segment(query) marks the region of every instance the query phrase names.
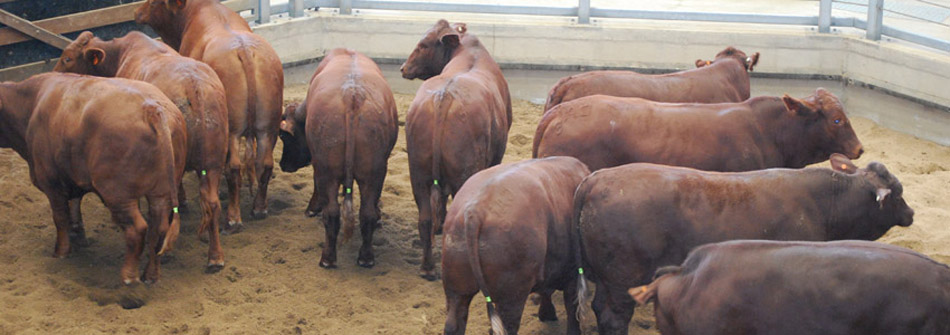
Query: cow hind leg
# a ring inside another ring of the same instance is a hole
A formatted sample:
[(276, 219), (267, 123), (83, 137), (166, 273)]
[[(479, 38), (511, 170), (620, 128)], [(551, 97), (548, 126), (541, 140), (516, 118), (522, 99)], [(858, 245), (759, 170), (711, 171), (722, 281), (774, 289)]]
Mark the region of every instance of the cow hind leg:
[(507, 299), (495, 303), (496, 310), (502, 322), (504, 329), (507, 334), (517, 334), (520, 327), (520, 323), (526, 302), (527, 294), (522, 295), (512, 295), (512, 300)]
[(558, 319), (556, 314), (556, 310), (553, 304), (551, 296), (554, 290), (547, 290), (538, 294), (540, 297), (538, 315), (539, 320), (544, 322), (551, 321), (557, 321)]
[(124, 235), (127, 249), (125, 256), (125, 260), (121, 270), (121, 278), (124, 284), (129, 285), (139, 281), (138, 271), (141, 254), (143, 250), (148, 226), (145, 220), (139, 211), (137, 202), (133, 202), (114, 207), (110, 207), (113, 219), (116, 224), (124, 229)]
[(332, 183), (325, 178), (322, 183), (318, 185), (324, 193), (326, 192), (328, 200), (328, 205), (323, 211), (323, 215), (325, 231), (325, 243), (319, 266), (325, 268), (336, 268), (337, 252), (336, 254), (337, 238), (340, 230), (341, 222), (341, 215), (340, 206), (338, 202), (338, 195), (339, 183), (332, 182), (333, 187), (326, 187), (324, 186)]
[(577, 289), (576, 280), (571, 280), (564, 288), (563, 293), (564, 307), (565, 307), (567, 322), (567, 335), (580, 335), (580, 325), (577, 316), (577, 311), (578, 307), (577, 296), (578, 291)]
[(319, 174), (314, 170), (313, 180), (314, 178), (314, 189), (304, 214), (308, 217), (314, 217), (318, 215), (327, 204), (327, 200), (323, 196), (324, 192), (315, 186), (319, 184)]
[[(623, 289), (612, 288), (605, 285), (604, 288), (607, 292), (605, 292), (606, 300), (605, 307), (598, 316), (598, 326), (600, 334), (609, 335), (624, 335), (628, 333), (628, 328), (634, 312), (635, 302), (628, 295), (624, 296), (619, 294), (626, 294)], [(598, 291), (602, 288), (598, 287)]]
[(220, 242), (220, 235), (219, 231), (220, 227), (221, 207), (218, 192), (221, 174), (221, 170), (217, 168), (204, 170), (204, 175), (200, 175), (200, 198), (199, 200), (202, 213), (201, 223), (198, 229), (198, 233), (199, 237), (204, 236), (209, 245), (208, 255), (207, 272), (211, 273), (216, 272), (222, 269), (224, 265), (224, 260), (223, 251)]
[(381, 215), (378, 205), (378, 203), (382, 189), (382, 177), (371, 177), (370, 180), (360, 180), (360, 226), (362, 241), (357, 262), (359, 266), (366, 267), (372, 267), (376, 264), (373, 250), (373, 235), (378, 226)]
[(64, 258), (70, 253), (70, 237), (69, 239), (70, 215), (69, 200), (59, 195), (47, 195), (51, 208), (53, 218), (57, 233), (53, 256), (57, 258)]
[(447, 335), (465, 334), (466, 329), (470, 303), (475, 294), (463, 294), (461, 295), (449, 292), (446, 292), (446, 305), (447, 315), (444, 328), (444, 334)]
[(81, 204), (83, 196), (80, 195), (79, 197), (71, 199), (68, 201), (70, 215), (69, 224), (69, 239), (71, 247), (75, 248), (78, 247), (86, 247), (90, 245), (85, 233), (84, 224), (82, 220), (81, 208)]
[(276, 143), (276, 137), (269, 133), (259, 133), (256, 139), (256, 144), (255, 165), (257, 174), (258, 186), (258, 190), (255, 196), (252, 214), (255, 219), (262, 219), (266, 217), (268, 213), (267, 206), (267, 191), (268, 185), (273, 173), (273, 150)]
[(228, 166), (227, 180), (229, 192), (228, 211), (227, 210), (228, 222), (222, 232), (226, 234), (231, 234), (239, 232), (243, 229), (243, 225), (241, 217), (240, 204), (241, 172), (242, 164), (240, 156), (240, 137), (232, 132), (229, 139), (229, 149), (227, 162)]
[(423, 251), (423, 257), (420, 269), (420, 276), (426, 280), (433, 281), (437, 279), (432, 253), (433, 245), (432, 212), (429, 199), (430, 193), (427, 187), (422, 187), (426, 190), (420, 190), (416, 198), (419, 215), (418, 224), (419, 236)]

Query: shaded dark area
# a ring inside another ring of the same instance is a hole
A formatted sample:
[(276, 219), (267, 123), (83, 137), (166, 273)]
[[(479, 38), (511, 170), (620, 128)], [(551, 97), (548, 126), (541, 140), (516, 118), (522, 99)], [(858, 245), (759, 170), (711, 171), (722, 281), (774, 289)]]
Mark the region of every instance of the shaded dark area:
[[(20, 0), (7, 3), (0, 4), (0, 8), (30, 21), (34, 21), (134, 2), (139, 0)], [(61, 51), (56, 48), (35, 40), (0, 46), (0, 69), (59, 57)], [(131, 30), (141, 30), (151, 36), (157, 36), (150, 28), (130, 22), (89, 29), (97, 36), (104, 39), (109, 39), (122, 36)], [(83, 31), (77, 31), (72, 33), (62, 34), (68, 38), (73, 39)]]

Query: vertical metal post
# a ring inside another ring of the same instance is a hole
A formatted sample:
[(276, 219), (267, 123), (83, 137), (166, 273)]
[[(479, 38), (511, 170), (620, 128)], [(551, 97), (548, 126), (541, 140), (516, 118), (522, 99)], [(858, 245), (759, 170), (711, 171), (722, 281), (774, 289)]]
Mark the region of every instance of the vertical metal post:
[(258, 0), (258, 11), (257, 20), (259, 24), (270, 23), (270, 16), (271, 12), (270, 7), (270, 0)]
[(303, 0), (290, 0), (289, 5), (290, 5), (290, 9), (289, 14), (290, 16), (295, 18), (304, 16), (304, 9)]
[(340, 14), (347, 15), (353, 14), (352, 13), (352, 1), (350, 0), (340, 0), (339, 5)]
[(868, 12), (866, 37), (871, 40), (880, 40), (881, 36), (883, 11), (883, 0), (870, 0), (868, 6)]
[(590, 0), (579, 0), (578, 5), (578, 24), (590, 24)]
[(832, 0), (820, 0), (819, 19), (818, 29), (820, 33), (829, 33), (832, 19), (832, 14), (831, 16), (832, 8)]

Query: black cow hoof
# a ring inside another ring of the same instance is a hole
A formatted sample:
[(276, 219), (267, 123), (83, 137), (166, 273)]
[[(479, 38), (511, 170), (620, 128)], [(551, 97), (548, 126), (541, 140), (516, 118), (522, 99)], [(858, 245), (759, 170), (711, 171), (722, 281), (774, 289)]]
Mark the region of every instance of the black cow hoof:
[(260, 220), (266, 218), (268, 215), (268, 210), (265, 209), (265, 210), (260, 211), (256, 210), (252, 210), (252, 217), (256, 220)]
[(438, 279), (438, 277), (435, 272), (431, 270), (427, 271), (423, 270), (424, 271), (420, 271), (420, 277), (428, 281), (434, 281)]
[(211, 263), (209, 263), (206, 268), (205, 271), (206, 274), (212, 274), (220, 272), (224, 267), (224, 263), (223, 262), (219, 264)]
[(306, 211), (305, 212), (305, 216), (308, 217), (314, 217), (318, 215), (319, 213), (318, 211), (312, 210), (308, 210)]
[(70, 236), (69, 238), (70, 242), (70, 246), (75, 250), (76, 249), (83, 248), (87, 247), (91, 245), (91, 242), (84, 236)]
[(318, 265), (322, 268), (329, 269), (335, 269), (336, 267), (337, 266), (333, 263), (327, 262), (321, 260)]
[(375, 264), (376, 264), (374, 260), (365, 261), (363, 260), (358, 260), (358, 265), (361, 267), (367, 268), (371, 268), (375, 266)]
[(244, 228), (244, 224), (241, 222), (228, 222), (222, 229), (221, 234), (224, 235), (230, 235), (235, 234), (241, 232)]

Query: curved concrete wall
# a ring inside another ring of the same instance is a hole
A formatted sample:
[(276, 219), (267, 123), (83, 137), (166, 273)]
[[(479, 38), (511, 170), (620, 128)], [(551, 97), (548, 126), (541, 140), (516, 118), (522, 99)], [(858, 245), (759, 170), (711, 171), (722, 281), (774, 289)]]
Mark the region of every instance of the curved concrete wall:
[(590, 25), (573, 24), (569, 18), (535, 17), (500, 17), (490, 15), (450, 13), (412, 16), (408, 14), (384, 14), (338, 15), (329, 11), (318, 11), (304, 18), (277, 20), (273, 23), (256, 27), (255, 31), (270, 40), (285, 64), (321, 57), (326, 50), (338, 47), (353, 48), (374, 58), (398, 61), (405, 59), (424, 32), (440, 17), (468, 23), (469, 32), (477, 35), (503, 66), (532, 66), (558, 68), (583, 67), (607, 67), (669, 70), (691, 68), (697, 58), (709, 59), (726, 46), (732, 45), (747, 52), (762, 52), (756, 73), (779, 76), (814, 76), (847, 80), (870, 85), (950, 112), (950, 55), (895, 41), (869, 41), (862, 38), (864, 32), (838, 30), (830, 34), (818, 34), (813, 27), (708, 23), (673, 21), (596, 20)]

